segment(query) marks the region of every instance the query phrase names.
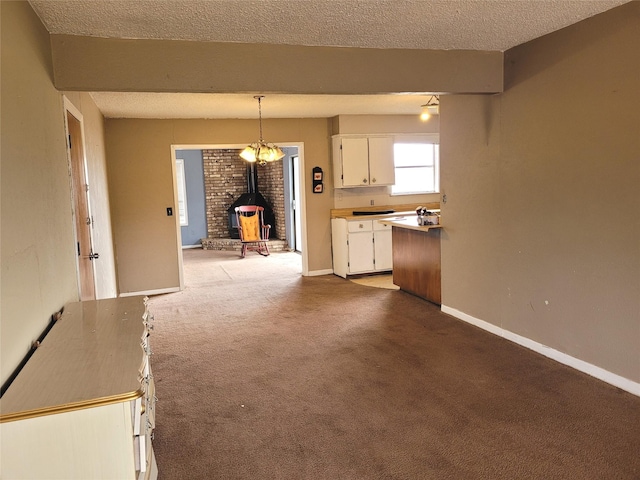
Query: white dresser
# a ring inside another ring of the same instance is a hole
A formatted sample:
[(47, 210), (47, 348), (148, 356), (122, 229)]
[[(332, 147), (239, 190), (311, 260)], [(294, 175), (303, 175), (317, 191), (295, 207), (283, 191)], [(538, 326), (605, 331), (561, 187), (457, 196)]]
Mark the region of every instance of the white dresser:
[(145, 480), (157, 478), (157, 467), (152, 446), (153, 431), (155, 426), (155, 391), (149, 358), (151, 351), (149, 345), (152, 316), (148, 310), (147, 299), (143, 297), (122, 298), (70, 303), (65, 306), (63, 313), (31, 358), (0, 400), (0, 477), (4, 480), (20, 479), (109, 480)]

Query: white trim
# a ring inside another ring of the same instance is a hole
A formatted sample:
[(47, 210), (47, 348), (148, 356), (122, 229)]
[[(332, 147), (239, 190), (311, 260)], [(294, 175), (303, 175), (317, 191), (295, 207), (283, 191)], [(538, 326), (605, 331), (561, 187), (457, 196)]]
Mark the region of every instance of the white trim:
[(332, 269), (323, 269), (325, 270), (308, 271), (306, 275), (302, 274), (305, 276), (317, 276), (333, 274), (334, 273)]
[(302, 271), (302, 276), (313, 276), (312, 272), (309, 271), (309, 257), (307, 231), (307, 208), (306, 203), (307, 199), (306, 182), (307, 175), (306, 172), (306, 163), (304, 151), (304, 143), (302, 142), (284, 143), (280, 145), (295, 147), (298, 147), (299, 169), (298, 173), (299, 179), (300, 195), (299, 204), (301, 212), (300, 217), (302, 223), (301, 228), (302, 237), (301, 241)]
[(179, 292), (181, 288), (177, 287), (170, 287), (170, 288), (151, 290), (132, 292), (120, 293), (119, 297), (126, 297), (142, 295), (148, 295), (146, 296), (154, 295), (158, 295), (162, 294)]
[(182, 250), (189, 249), (203, 249), (202, 244), (197, 244), (193, 245), (182, 245)]
[(532, 340), (509, 331), (479, 319), (453, 308), (441, 304), (441, 311), (463, 321), (529, 349), (534, 351), (544, 356), (601, 380), (637, 396), (640, 396), (640, 384), (631, 380), (579, 359)]
[[(176, 158), (176, 174), (177, 178), (176, 182), (177, 190), (177, 198), (178, 196), (177, 206), (180, 226), (183, 227), (189, 226), (189, 222), (188, 205), (186, 189), (186, 177), (184, 159)], [(180, 208), (181, 200), (184, 212), (184, 216)]]

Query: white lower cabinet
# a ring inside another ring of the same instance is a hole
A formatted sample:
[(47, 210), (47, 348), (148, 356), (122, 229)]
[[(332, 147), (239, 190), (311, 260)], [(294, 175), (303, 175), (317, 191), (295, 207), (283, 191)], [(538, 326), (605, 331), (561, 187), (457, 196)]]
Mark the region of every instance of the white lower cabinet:
[(333, 269), (335, 274), (345, 278), (350, 275), (388, 270), (392, 269), (391, 227), (380, 223), (376, 220), (354, 220), (342, 218), (334, 218), (332, 222)]

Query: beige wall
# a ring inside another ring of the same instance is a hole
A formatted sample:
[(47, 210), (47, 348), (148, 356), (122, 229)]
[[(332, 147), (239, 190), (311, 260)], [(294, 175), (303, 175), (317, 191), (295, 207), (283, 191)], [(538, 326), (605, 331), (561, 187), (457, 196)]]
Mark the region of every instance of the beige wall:
[(441, 130), (442, 182), (448, 203), (443, 204), (442, 286), (443, 305), (522, 336), (630, 380), (640, 382), (640, 132), (640, 89), (640, 63), (638, 59), (640, 2), (632, 3), (511, 50), (505, 56), (506, 81), (504, 94), (491, 97), (465, 96), (446, 98), (442, 101)]
[[(168, 289), (178, 287), (178, 246), (176, 234), (176, 217), (166, 217), (166, 207), (174, 207), (173, 178), (171, 156), (171, 145), (243, 145), (257, 140), (258, 125), (256, 120), (143, 120), (111, 119), (106, 121), (107, 154), (109, 161), (110, 191), (120, 293)], [(318, 166), (329, 172), (330, 124), (329, 119), (269, 119), (264, 121), (264, 134), (267, 139), (283, 146), (294, 143), (304, 142), (303, 162), (305, 178), (310, 179), (313, 166)], [(330, 193), (319, 195), (306, 195), (307, 243), (310, 271), (331, 269), (330, 236), (330, 210), (333, 205)], [(330, 181), (325, 186), (329, 193), (332, 187)]]
[(2, 12), (1, 39), (1, 268), (1, 377), (4, 382), (48, 323), (51, 315), (69, 301), (77, 300), (78, 293), (67, 157), (65, 148), (62, 98), (52, 85), (49, 35), (26, 2), (3, 2), (0, 7)]
[[(1, 94), (2, 109), (1, 152), (2, 157), (1, 188), (2, 195), (1, 236), (2, 289), (1, 294), (1, 377), (4, 382), (45, 328), (52, 314), (68, 302), (78, 300), (77, 272), (68, 162), (65, 141), (63, 96), (53, 87), (52, 80), (49, 36), (27, 2), (3, 2), (1, 6), (2, 17)], [(94, 251), (101, 253), (94, 265), (96, 269), (96, 297), (103, 298), (116, 296), (116, 289), (104, 146), (103, 117), (87, 93), (67, 92), (67, 98), (82, 115), (89, 186), (89, 194), (94, 220)]]

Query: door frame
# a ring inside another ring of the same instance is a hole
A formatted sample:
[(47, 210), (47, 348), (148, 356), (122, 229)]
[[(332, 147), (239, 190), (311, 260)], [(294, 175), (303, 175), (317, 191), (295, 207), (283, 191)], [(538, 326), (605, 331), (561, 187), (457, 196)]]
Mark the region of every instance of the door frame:
[[(301, 186), (302, 177), (301, 172), (301, 167), (300, 154), (296, 150), (296, 154), (288, 157), (290, 177), (290, 189), (291, 187), (290, 197), (293, 197), (293, 202), (290, 206), (292, 222), (293, 247), (294, 251), (302, 252), (302, 209), (301, 198), (303, 190)], [(297, 235), (299, 231), (301, 235)], [(295, 201), (295, 208), (293, 204)], [(298, 195), (296, 197), (296, 191)]]
[[(302, 250), (301, 254), (302, 260), (302, 276), (309, 276), (307, 237), (306, 209), (305, 161), (303, 142), (278, 142), (280, 147), (297, 147), (300, 165), (300, 172), (299, 176), (300, 184), (301, 231), (302, 232), (301, 245)], [(202, 150), (215, 149), (243, 149), (247, 144), (171, 144), (171, 166), (173, 174), (174, 198), (175, 204), (177, 207), (177, 188), (175, 170), (176, 150), (181, 150), (198, 149)], [(180, 289), (184, 290), (183, 277), (183, 263), (182, 248), (178, 249), (180, 280)], [(181, 234), (179, 220), (176, 225), (178, 245), (181, 246)]]
[[(86, 156), (84, 121), (82, 114), (67, 97), (63, 95), (63, 111), (65, 134), (65, 139), (70, 190), (70, 202), (74, 235), (74, 243), (78, 245), (78, 233), (76, 225), (76, 206), (74, 198), (76, 193), (73, 184), (73, 171), (71, 153), (71, 149), (69, 143), (69, 127), (67, 115), (70, 114), (77, 119), (80, 125), (81, 147), (81, 161), (85, 180), (88, 186), (88, 170)], [(80, 256), (76, 254), (76, 269), (78, 293), (78, 298), (82, 299), (82, 284), (80, 268)], [(91, 264), (94, 298), (97, 298), (97, 277), (95, 265)], [(86, 194), (87, 210), (90, 217), (92, 217), (91, 202), (89, 193), (87, 189)], [(93, 234), (93, 221), (89, 229), (89, 237), (91, 245), (91, 252), (93, 252), (94, 241)], [(74, 246), (74, 251), (77, 252), (77, 247)]]

